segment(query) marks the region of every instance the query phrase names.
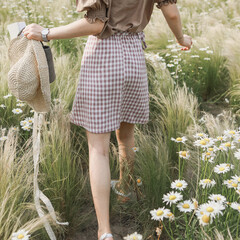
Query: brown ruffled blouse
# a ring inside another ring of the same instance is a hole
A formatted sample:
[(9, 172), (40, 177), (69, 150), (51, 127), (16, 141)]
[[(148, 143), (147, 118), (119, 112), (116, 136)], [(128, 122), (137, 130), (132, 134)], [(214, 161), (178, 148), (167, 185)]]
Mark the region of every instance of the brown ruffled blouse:
[(104, 26), (101, 32), (95, 36), (102, 39), (108, 37), (112, 35), (117, 31), (141, 32), (146, 26), (150, 20), (153, 10), (155, 4), (156, 2), (156, 7), (160, 9), (164, 5), (172, 4), (176, 4), (178, 0), (130, 0), (126, 1), (120, 0), (76, 0), (77, 12), (87, 11), (84, 16), (89, 23), (93, 23), (98, 19), (104, 22)]

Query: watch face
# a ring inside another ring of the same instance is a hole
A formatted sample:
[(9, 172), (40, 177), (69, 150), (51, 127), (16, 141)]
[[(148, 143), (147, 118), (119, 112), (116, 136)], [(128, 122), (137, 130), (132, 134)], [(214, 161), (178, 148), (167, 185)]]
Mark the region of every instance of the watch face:
[(42, 32), (43, 34), (47, 34), (48, 33), (48, 29), (44, 29)]

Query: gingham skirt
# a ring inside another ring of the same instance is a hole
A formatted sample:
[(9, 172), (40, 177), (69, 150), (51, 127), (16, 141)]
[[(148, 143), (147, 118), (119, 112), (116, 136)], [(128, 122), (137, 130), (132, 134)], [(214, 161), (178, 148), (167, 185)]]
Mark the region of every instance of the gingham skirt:
[(70, 122), (83, 127), (90, 132), (97, 133), (104, 133), (113, 131), (120, 128), (120, 123), (123, 122), (146, 124), (149, 120), (149, 104), (148, 81), (144, 50), (146, 45), (143, 32), (138, 33), (122, 32), (118, 32), (105, 39), (99, 39), (93, 35), (89, 35), (82, 58), (78, 84), (76, 93), (70, 117)]

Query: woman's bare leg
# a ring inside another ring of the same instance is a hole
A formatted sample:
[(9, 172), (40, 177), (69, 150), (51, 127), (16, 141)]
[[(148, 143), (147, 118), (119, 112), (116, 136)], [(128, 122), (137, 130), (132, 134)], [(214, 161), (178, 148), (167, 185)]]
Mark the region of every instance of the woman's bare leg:
[[(88, 140), (89, 154), (89, 164), (90, 180), (91, 188), (95, 209), (98, 222), (98, 239), (103, 233), (107, 232), (111, 233), (110, 222), (109, 218), (110, 184), (111, 177), (110, 177), (109, 154), (109, 150), (110, 136), (111, 132), (105, 133), (95, 134), (97, 133), (92, 133), (86, 130)], [(106, 240), (113, 240), (113, 238), (106, 238)]]
[(132, 180), (130, 174), (133, 174), (134, 160), (135, 153), (132, 148), (133, 148), (135, 144), (134, 139), (134, 128), (135, 124), (125, 122), (121, 122), (120, 128), (115, 131), (118, 143), (119, 152), (120, 172), (120, 178), (119, 178), (122, 189), (123, 189), (128, 193), (129, 188), (129, 184)]

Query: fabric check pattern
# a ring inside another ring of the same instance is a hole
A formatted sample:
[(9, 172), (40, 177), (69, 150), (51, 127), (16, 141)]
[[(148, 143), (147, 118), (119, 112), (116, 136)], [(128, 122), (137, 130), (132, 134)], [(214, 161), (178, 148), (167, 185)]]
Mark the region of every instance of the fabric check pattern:
[[(146, 124), (149, 120), (149, 104), (148, 81), (144, 50), (146, 48), (143, 32), (138, 33), (122, 32), (118, 32), (105, 39), (100, 39), (93, 35), (89, 35), (82, 58), (78, 85), (70, 117), (70, 122), (83, 127), (90, 132), (97, 133), (104, 133), (113, 131), (120, 128), (120, 122), (137, 123)], [(145, 48), (141, 45), (143, 40)]]

